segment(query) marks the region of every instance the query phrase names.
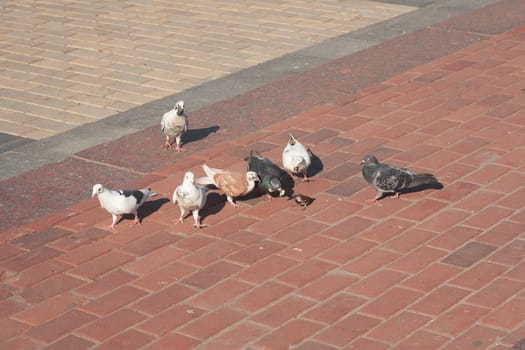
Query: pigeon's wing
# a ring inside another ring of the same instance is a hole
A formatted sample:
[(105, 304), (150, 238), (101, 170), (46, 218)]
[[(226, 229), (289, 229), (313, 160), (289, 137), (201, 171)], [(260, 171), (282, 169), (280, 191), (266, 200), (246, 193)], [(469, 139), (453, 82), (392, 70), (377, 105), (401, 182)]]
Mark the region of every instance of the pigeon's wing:
[(107, 191), (107, 193), (102, 195), (101, 201), (104, 208), (112, 213), (117, 215), (131, 213), (135, 212), (140, 205), (144, 199), (144, 195), (141, 191), (137, 190), (117, 190), (115, 191)]
[(286, 170), (291, 171), (293, 171), (293, 163), (292, 165), (293, 154), (291, 145), (288, 143), (283, 150), (282, 156), (282, 160), (283, 166)]
[(399, 190), (404, 188), (411, 182), (414, 174), (406, 169), (399, 168), (385, 164), (380, 164), (376, 172), (376, 176), (375, 178), (374, 185), (379, 189), (386, 192), (391, 192)]
[[(212, 180), (212, 182), (215, 186), (219, 187), (215, 180), (215, 176), (218, 174), (222, 174), (226, 172), (226, 171), (222, 169), (214, 168), (210, 167), (203, 163), (202, 167), (208, 178)], [(200, 177), (197, 181), (200, 183), (204, 184), (205, 179)]]
[(164, 113), (161, 120), (161, 131), (165, 131), (168, 127), (168, 119), (169, 119), (172, 112), (173, 111), (169, 111), (165, 113)]
[(236, 197), (241, 196), (247, 193), (248, 189), (246, 175), (244, 174), (233, 172), (224, 172), (215, 174), (214, 179), (216, 186), (220, 189), (227, 195), (232, 197)]
[(175, 204), (181, 204), (183, 200), (182, 187), (182, 185), (180, 185), (173, 191), (172, 202)]
[(204, 176), (197, 179), (196, 179), (195, 183), (198, 185), (204, 186), (209, 185), (215, 185), (213, 179), (207, 176)]
[(250, 154), (247, 161), (248, 163), (248, 171), (254, 171), (257, 173), (258, 173), (260, 160), (256, 157), (253, 156), (253, 151), (250, 151)]
[(269, 175), (280, 178), (282, 177), (282, 169), (277, 165), (267, 158), (263, 158), (262, 157), (259, 171), (262, 176)]

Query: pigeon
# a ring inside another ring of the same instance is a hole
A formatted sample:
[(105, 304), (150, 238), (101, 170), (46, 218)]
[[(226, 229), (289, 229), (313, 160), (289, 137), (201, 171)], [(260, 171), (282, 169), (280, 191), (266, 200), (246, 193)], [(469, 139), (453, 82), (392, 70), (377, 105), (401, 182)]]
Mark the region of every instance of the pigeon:
[(207, 177), (199, 178), (197, 182), (199, 184), (213, 184), (223, 192), (227, 196), (227, 200), (235, 207), (239, 206), (235, 203), (234, 198), (242, 196), (247, 194), (253, 190), (255, 186), (255, 182), (259, 180), (256, 172), (252, 171), (248, 171), (244, 174), (227, 170), (213, 168), (209, 167), (205, 164), (202, 166)]
[(205, 206), (206, 201), (207, 187), (196, 184), (194, 174), (189, 171), (185, 173), (182, 185), (178, 186), (173, 193), (173, 203), (179, 205), (181, 214), (177, 222), (178, 223), (184, 222), (184, 217), (187, 211), (191, 211), (195, 222), (193, 226), (198, 228), (202, 228), (206, 226), (201, 223), (199, 216), (199, 210)]
[(184, 112), (184, 101), (180, 100), (175, 105), (173, 109), (163, 114), (161, 121), (161, 129), (166, 136), (166, 142), (160, 147), (165, 149), (171, 148), (170, 137), (174, 137), (174, 140), (176, 144), (176, 151), (181, 153), (182, 149), (181, 147), (182, 143), (181, 140), (183, 135), (187, 132), (188, 124), (187, 116)]
[(425, 173), (417, 174), (407, 169), (395, 167), (395, 166), (380, 163), (376, 157), (372, 155), (366, 155), (361, 162), (362, 166), (362, 174), (365, 180), (378, 192), (374, 199), (367, 200), (367, 202), (374, 202), (380, 199), (386, 194), (393, 193), (395, 198), (399, 198), (399, 191), (404, 189), (413, 188), (422, 185), (431, 185), (439, 184), (438, 180), (431, 174)]
[(272, 193), (276, 193), (281, 197), (287, 192), (283, 188), (284, 178), (285, 172), (279, 167), (268, 159), (257, 153), (257, 155), (253, 157), (253, 150), (252, 150), (248, 159), (248, 171), (252, 171), (256, 172), (259, 178), (259, 182), (257, 184), (258, 190), (265, 194), (267, 199), (272, 200)]
[(94, 184), (92, 192), (92, 197), (97, 195), (101, 206), (112, 215), (112, 224), (107, 228), (111, 230), (115, 230), (115, 225), (119, 215), (128, 214), (132, 214), (135, 216), (133, 224), (138, 224), (140, 223), (137, 212), (138, 208), (150, 197), (157, 194), (149, 188), (137, 190), (112, 190), (107, 188), (100, 184)]
[(291, 198), (295, 200), (295, 201), (298, 205), (303, 207), (304, 209), (312, 203), (315, 199), (316, 198), (314, 198), (299, 194), (296, 194), (291, 197)]
[(291, 175), (295, 173), (296, 174), (303, 173), (304, 181), (308, 181), (312, 180), (307, 177), (307, 170), (311, 163), (311, 158), (312, 156), (310, 150), (308, 149), (296, 139), (294, 137), (290, 132), (289, 135), (289, 140), (283, 151), (282, 156), (282, 160), (283, 166)]

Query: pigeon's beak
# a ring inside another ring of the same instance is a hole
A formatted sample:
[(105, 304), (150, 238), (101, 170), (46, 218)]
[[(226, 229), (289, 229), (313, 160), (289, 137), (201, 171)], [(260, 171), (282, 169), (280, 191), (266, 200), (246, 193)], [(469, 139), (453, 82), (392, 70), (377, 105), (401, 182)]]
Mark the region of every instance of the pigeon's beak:
[(93, 191), (92, 194), (92, 198), (96, 195), (96, 191)]
[(360, 164), (363, 165), (364, 164), (364, 160), (361, 160)]

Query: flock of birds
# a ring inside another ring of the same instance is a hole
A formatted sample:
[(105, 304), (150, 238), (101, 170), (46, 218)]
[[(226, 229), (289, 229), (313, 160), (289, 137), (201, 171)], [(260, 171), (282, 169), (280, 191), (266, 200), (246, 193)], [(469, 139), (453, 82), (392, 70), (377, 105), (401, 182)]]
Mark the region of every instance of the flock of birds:
[[(287, 176), (301, 175), (304, 181), (311, 181), (307, 174), (312, 161), (312, 152), (300, 142), (290, 133), (288, 142), (282, 151), (282, 161), (283, 169), (264, 156), (252, 151), (247, 159), (247, 169), (245, 173), (210, 167), (204, 163), (202, 167), (206, 176), (198, 178), (190, 171), (186, 172), (182, 183), (174, 190), (172, 202), (180, 207), (180, 216), (176, 223), (183, 223), (187, 214), (192, 213), (195, 227), (202, 228), (207, 225), (202, 224), (199, 212), (206, 204), (208, 190), (212, 184), (226, 195), (228, 202), (235, 207), (239, 206), (234, 199), (248, 194), (256, 188), (270, 200), (275, 195), (282, 197), (288, 192), (284, 185)], [(431, 174), (419, 174), (406, 169), (382, 163), (373, 155), (366, 155), (361, 162), (363, 178), (378, 192), (376, 196), (367, 202), (374, 202), (387, 195), (393, 195), (397, 198), (402, 190), (424, 186), (439, 185), (438, 180)], [(100, 184), (93, 185), (92, 197), (97, 196), (101, 206), (112, 215), (112, 222), (108, 229), (115, 230), (119, 215), (130, 214), (134, 215), (133, 224), (139, 224), (138, 209), (148, 198), (157, 194), (149, 188), (134, 190), (115, 190), (109, 189)], [(184, 111), (184, 101), (178, 101), (173, 109), (163, 114), (161, 121), (161, 129), (167, 139), (161, 147), (168, 149), (175, 143), (175, 151), (182, 152), (182, 138), (188, 129), (188, 118)], [(288, 193), (290, 199), (294, 199), (298, 205), (306, 207), (312, 203), (314, 198), (298, 194)]]

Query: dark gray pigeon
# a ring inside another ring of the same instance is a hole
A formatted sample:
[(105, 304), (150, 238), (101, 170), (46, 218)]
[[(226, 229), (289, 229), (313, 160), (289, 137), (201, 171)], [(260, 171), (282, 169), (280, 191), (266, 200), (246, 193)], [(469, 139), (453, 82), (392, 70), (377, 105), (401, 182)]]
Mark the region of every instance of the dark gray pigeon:
[(272, 199), (272, 194), (276, 193), (280, 196), (284, 196), (286, 192), (283, 187), (285, 172), (278, 166), (266, 158), (257, 153), (256, 157), (253, 155), (253, 151), (250, 151), (250, 155), (248, 159), (248, 171), (255, 171), (259, 177), (259, 181), (257, 184), (258, 189), (270, 200)]
[(395, 167), (391, 165), (380, 163), (376, 157), (372, 155), (366, 155), (361, 162), (362, 166), (362, 174), (365, 180), (378, 192), (374, 199), (367, 200), (367, 202), (374, 202), (380, 199), (386, 194), (394, 194), (397, 199), (399, 196), (399, 191), (425, 185), (438, 185), (439, 183), (437, 179), (431, 174), (426, 173), (416, 174), (407, 169)]

